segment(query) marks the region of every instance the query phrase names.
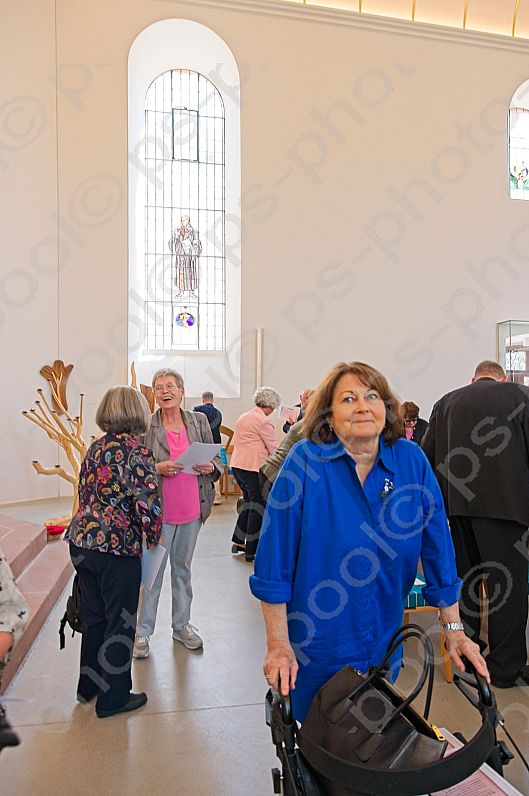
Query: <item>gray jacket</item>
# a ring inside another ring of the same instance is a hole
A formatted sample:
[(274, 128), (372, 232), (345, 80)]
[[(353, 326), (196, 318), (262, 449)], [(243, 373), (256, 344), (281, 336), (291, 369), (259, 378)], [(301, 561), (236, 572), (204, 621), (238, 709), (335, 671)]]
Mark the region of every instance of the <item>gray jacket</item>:
[[(153, 451), (156, 462), (166, 461), (170, 459), (169, 446), (162, 419), (162, 412), (159, 408), (152, 417), (151, 426), (144, 439), (145, 445)], [(219, 454), (212, 461), (215, 468), (214, 473), (198, 476), (199, 493), (202, 523), (206, 521), (210, 514), (214, 498), (214, 490), (213, 483), (225, 472)], [(181, 413), (188, 435), (190, 443), (195, 442), (213, 443), (211, 430), (207, 419), (204, 414), (186, 411), (182, 409)], [(160, 497), (163, 499), (163, 476), (158, 474)]]

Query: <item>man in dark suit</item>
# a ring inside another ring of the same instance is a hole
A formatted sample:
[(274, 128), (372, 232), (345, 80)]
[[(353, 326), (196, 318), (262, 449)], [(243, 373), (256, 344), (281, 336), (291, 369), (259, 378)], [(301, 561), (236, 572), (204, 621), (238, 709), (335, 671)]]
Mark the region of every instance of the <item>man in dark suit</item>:
[(508, 383), (502, 367), (491, 360), (478, 364), (471, 384), (448, 393), (435, 404), (422, 445), (440, 483), (451, 528), (459, 576), (463, 579), (460, 610), (468, 635), (486, 648), (481, 638), (480, 585), (485, 579), (488, 598), (488, 637), (489, 653), (486, 658), (493, 685), (507, 688), (516, 685), (529, 685), (529, 670), (525, 636), (528, 612), (529, 438), (529, 390), (524, 386)]
[(207, 391), (202, 394), (202, 404), (198, 405), (193, 408), (193, 412), (200, 412), (206, 415), (211, 429), (214, 443), (221, 443), (221, 438), (220, 429), (222, 422), (222, 413), (213, 405), (213, 392)]
[(486, 658), (493, 685), (499, 688), (510, 688), (515, 685), (529, 685), (529, 672), (525, 635), (527, 620), (527, 579), (529, 507), (529, 390), (522, 385), (507, 383), (504, 370), (497, 362), (485, 361), (478, 365), (471, 384), (449, 393), (435, 404), (421, 445), (435, 471), (444, 497), (455, 549), (458, 573), (463, 580), (460, 610), (468, 635), (485, 648), (481, 638), (480, 585), (485, 579), (488, 598), (488, 635), (489, 653)]
[[(222, 424), (222, 415), (219, 409), (214, 406), (213, 401), (214, 397), (212, 391), (205, 391), (202, 395), (202, 404), (198, 405), (193, 408), (193, 412), (200, 412), (206, 415), (211, 430), (214, 443), (221, 444), (222, 442), (220, 429)], [(219, 479), (214, 483), (215, 491), (214, 505), (218, 505), (222, 503), (221, 486), (222, 479)]]

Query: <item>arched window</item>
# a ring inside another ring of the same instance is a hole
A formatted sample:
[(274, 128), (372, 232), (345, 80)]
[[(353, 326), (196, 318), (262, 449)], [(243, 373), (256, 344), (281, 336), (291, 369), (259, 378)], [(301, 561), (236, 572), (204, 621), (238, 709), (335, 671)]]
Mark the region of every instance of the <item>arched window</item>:
[(166, 71), (154, 80), (147, 91), (145, 103), (145, 272), (146, 288), (145, 313), (146, 347), (151, 350), (221, 350), (225, 348), (225, 129), (224, 106), (219, 90), (203, 75), (189, 70), (180, 69)]
[(183, 374), (188, 395), (200, 395), (204, 389), (213, 389), (217, 397), (238, 397), (240, 388), (241, 309), (240, 108), (240, 81), (236, 62), (228, 46), (216, 33), (200, 23), (182, 19), (165, 19), (151, 25), (139, 34), (130, 48), (128, 93), (129, 219), (128, 360), (135, 363), (138, 378), (148, 384), (155, 368), (174, 367)]
[(509, 169), (510, 199), (529, 200), (529, 81), (525, 81), (516, 91), (511, 101), (509, 111)]

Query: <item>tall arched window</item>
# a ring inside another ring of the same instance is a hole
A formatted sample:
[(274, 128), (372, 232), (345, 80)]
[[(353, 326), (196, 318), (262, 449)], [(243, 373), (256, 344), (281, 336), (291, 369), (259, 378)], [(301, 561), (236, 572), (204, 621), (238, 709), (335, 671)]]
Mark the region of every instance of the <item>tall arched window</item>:
[(509, 111), (509, 169), (510, 199), (529, 200), (529, 81), (525, 81), (517, 90), (511, 101)]
[(145, 105), (145, 277), (146, 281), (145, 322), (147, 348), (151, 350), (221, 350), (225, 348), (225, 130), (224, 105), (219, 91), (205, 76), (190, 70), (167, 70), (154, 80), (147, 91)]
[(134, 361), (138, 379), (147, 384), (157, 368), (174, 367), (184, 375), (187, 395), (200, 395), (204, 389), (212, 389), (218, 397), (236, 397), (240, 394), (241, 292), (240, 80), (237, 65), (228, 45), (213, 31), (200, 23), (183, 19), (165, 19), (150, 25), (137, 36), (129, 52), (128, 133), (129, 175), (129, 244), (128, 361)]

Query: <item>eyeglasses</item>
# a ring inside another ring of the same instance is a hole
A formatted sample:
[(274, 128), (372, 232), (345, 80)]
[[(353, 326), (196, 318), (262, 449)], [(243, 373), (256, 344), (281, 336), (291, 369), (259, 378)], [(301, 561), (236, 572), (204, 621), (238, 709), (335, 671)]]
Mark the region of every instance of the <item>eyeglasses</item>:
[(173, 394), (177, 392), (177, 390), (179, 390), (183, 388), (180, 386), (166, 385), (168, 386), (158, 386), (154, 388), (154, 393), (157, 394), (161, 394), (165, 392)]
[(418, 418), (405, 418), (404, 422), (407, 424), (416, 425), (417, 423)]

